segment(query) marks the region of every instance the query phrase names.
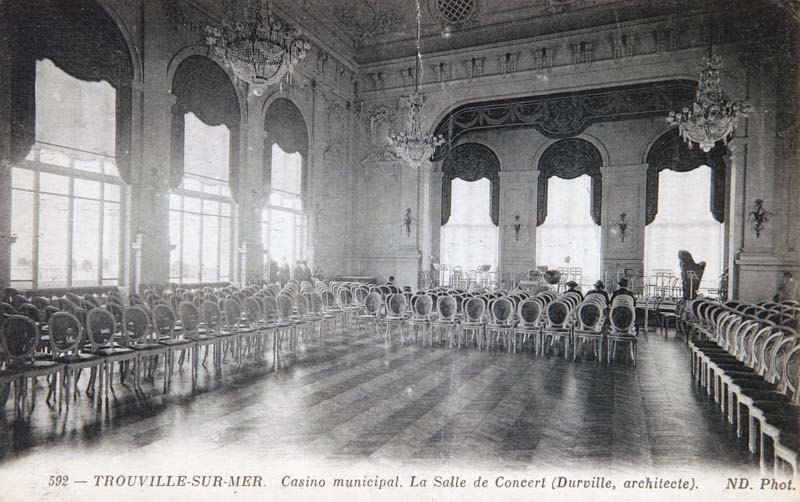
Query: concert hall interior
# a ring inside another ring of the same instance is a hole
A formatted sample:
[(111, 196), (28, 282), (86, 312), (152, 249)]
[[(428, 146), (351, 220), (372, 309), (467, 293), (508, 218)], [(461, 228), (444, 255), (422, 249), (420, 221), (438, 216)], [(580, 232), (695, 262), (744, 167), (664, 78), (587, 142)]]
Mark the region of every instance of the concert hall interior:
[(554, 468), (599, 465), (614, 469), (698, 467), (797, 476), (800, 465), (800, 289), (794, 276), (800, 273), (800, 10), (795, 0), (17, 0), (2, 0), (0, 15), (0, 469), (49, 460), (69, 451), (155, 458), (162, 452), (196, 452), (198, 460), (263, 451), (273, 463), (303, 457), (325, 462), (469, 463)]

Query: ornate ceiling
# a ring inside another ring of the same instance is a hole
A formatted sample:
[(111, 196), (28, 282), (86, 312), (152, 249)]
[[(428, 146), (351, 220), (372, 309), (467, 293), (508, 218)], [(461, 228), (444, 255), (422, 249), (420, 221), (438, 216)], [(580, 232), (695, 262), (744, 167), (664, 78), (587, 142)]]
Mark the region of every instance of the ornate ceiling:
[[(713, 8), (730, 9), (733, 2), (740, 9), (762, 4), (781, 7), (793, 13), (798, 10), (794, 0), (709, 0), (702, 2), (695, 0), (419, 0), (421, 8), (422, 50), (424, 54), (513, 41), (536, 36), (597, 27), (661, 16), (666, 16)], [(329, 46), (354, 63), (367, 64), (412, 56), (416, 51), (416, 8), (414, 0), (271, 0), (276, 10), (289, 20), (303, 27), (308, 34)], [(222, 17), (225, 11), (241, 11), (248, 0), (185, 0), (212, 17)]]
[[(698, 7), (695, 1), (684, 0), (420, 0), (422, 18), (423, 52), (435, 52), (514, 40), (544, 34), (597, 26), (646, 17), (668, 14), (683, 5)], [(355, 62), (369, 63), (413, 55), (415, 51), (416, 19), (416, 4), (409, 0), (305, 0), (304, 7), (318, 14), (322, 22), (337, 27), (334, 31), (352, 47)]]

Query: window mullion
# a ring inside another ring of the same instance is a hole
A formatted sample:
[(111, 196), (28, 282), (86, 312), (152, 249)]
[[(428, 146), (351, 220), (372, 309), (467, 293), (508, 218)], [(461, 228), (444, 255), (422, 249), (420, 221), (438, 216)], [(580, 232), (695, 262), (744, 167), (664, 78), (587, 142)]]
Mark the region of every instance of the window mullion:
[(100, 193), (99, 226), (99, 235), (98, 258), (97, 262), (98, 264), (98, 286), (103, 286), (103, 281), (104, 269), (103, 264), (104, 242), (105, 212), (105, 184), (101, 182), (100, 187)]
[(32, 285), (33, 289), (37, 289), (39, 280), (39, 253), (40, 219), (39, 212), (40, 214), (39, 171), (38, 166), (34, 172), (33, 216), (32, 271)]
[(70, 176), (69, 181), (68, 214), (67, 243), (67, 287), (72, 288), (72, 270), (73, 248), (74, 205), (74, 177)]

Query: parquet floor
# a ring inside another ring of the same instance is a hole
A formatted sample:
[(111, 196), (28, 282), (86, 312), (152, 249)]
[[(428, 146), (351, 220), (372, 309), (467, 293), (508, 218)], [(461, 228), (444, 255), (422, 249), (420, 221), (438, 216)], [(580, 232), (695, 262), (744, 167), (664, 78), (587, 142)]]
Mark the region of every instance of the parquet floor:
[(83, 396), (66, 417), (54, 415), (40, 402), (30, 420), (22, 423), (0, 418), (0, 466), (12, 466), (21, 459), (46, 462), (51, 451), (80, 448), (117, 455), (180, 450), (190, 443), (201, 452), (232, 456), (245, 451), (265, 451), (273, 460), (302, 458), (481, 463), (497, 465), (554, 467), (600, 465), (609, 468), (675, 467), (685, 465), (751, 469), (754, 464), (745, 447), (689, 378), (688, 349), (684, 339), (650, 333), (640, 341), (638, 365), (598, 363), (592, 360), (565, 361), (562, 357), (420, 346), (385, 344), (381, 338), (348, 334), (310, 342), (281, 357), (275, 369), (273, 359), (219, 376), (201, 374), (201, 391), (191, 395), (188, 372), (180, 376), (168, 396), (160, 396), (159, 383), (151, 384), (144, 402), (135, 400), (130, 390), (117, 386), (118, 399), (109, 413), (97, 414)]

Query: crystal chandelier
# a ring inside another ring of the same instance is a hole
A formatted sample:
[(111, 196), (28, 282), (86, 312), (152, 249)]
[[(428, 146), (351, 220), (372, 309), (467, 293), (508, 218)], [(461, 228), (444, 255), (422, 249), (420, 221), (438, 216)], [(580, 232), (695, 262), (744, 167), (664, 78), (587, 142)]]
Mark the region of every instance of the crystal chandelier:
[(396, 149), (399, 156), (413, 166), (418, 166), (423, 159), (431, 156), (435, 148), (443, 144), (445, 140), (441, 135), (435, 136), (428, 131), (423, 131), (422, 124), (424, 117), (422, 111), (424, 104), (424, 96), (419, 91), (422, 55), (420, 49), (421, 15), (419, 0), (416, 1), (417, 12), (417, 31), (416, 46), (417, 50), (415, 80), (415, 91), (405, 100), (409, 111), (406, 130), (399, 133), (392, 133), (389, 138), (392, 146)]
[(234, 73), (237, 78), (254, 86), (254, 94), (260, 94), (265, 86), (279, 82), (286, 74), (291, 72), (297, 62), (305, 59), (311, 44), (301, 36), (301, 32), (280, 19), (272, 12), (271, 5), (260, 0), (247, 0), (246, 16), (244, 20), (224, 19), (221, 25), (209, 25), (205, 27), (206, 42)]
[(681, 136), (691, 148), (695, 142), (705, 152), (709, 152), (714, 146), (716, 142), (721, 140), (726, 145), (733, 136), (739, 117), (745, 115), (753, 109), (748, 103), (741, 101), (730, 102), (724, 99), (722, 93), (720, 85), (719, 70), (721, 66), (721, 58), (715, 57), (709, 48), (709, 56), (703, 60), (704, 66), (700, 73), (696, 97), (691, 109), (687, 107), (679, 112), (671, 111), (666, 121), (672, 125), (677, 125)]

